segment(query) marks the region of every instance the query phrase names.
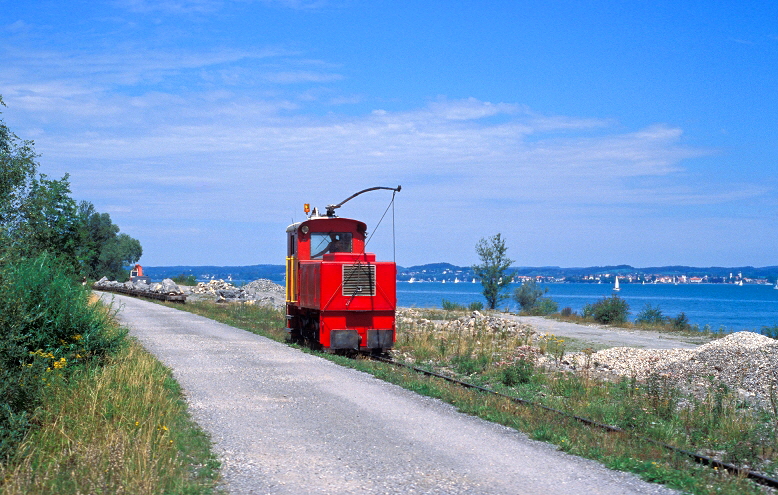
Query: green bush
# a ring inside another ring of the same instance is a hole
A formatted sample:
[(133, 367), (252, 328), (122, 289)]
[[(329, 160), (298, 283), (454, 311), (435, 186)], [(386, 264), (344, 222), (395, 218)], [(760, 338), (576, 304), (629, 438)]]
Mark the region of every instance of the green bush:
[(186, 274), (182, 273), (182, 274), (176, 276), (171, 279), (178, 285), (193, 286), (197, 285), (197, 281), (196, 277), (192, 274)]
[(549, 298), (544, 298), (539, 299), (534, 306), (531, 311), (532, 315), (549, 315), (558, 312), (558, 303)]
[(566, 307), (561, 310), (561, 316), (565, 317), (569, 317), (573, 315), (575, 313), (574, 312), (571, 307)]
[(665, 323), (667, 319), (663, 314), (659, 306), (654, 307), (647, 302), (639, 314), (636, 316), (635, 323), (649, 325), (661, 325)]
[(465, 375), (471, 375), (475, 373), (480, 372), (487, 368), (491, 360), (491, 355), (484, 353), (479, 353), (474, 355), (470, 353), (465, 353), (454, 356), (451, 361), (453, 368), (459, 373)]
[(28, 427), (29, 414), (35, 409), (46, 386), (53, 381), (67, 378), (72, 370), (84, 364), (102, 360), (109, 353), (117, 351), (125, 336), (121, 332), (107, 333), (111, 315), (97, 306), (89, 303), (89, 292), (62, 269), (63, 262), (46, 254), (34, 258), (21, 260), (0, 268), (0, 459), (9, 455)]
[(467, 309), (464, 305), (450, 301), (446, 299), (442, 299), (442, 309), (449, 311), (453, 311), (458, 310), (463, 311)]
[(528, 280), (515, 290), (513, 296), (514, 300), (518, 303), (522, 312), (532, 315), (548, 315), (558, 312), (558, 304), (549, 298), (541, 297), (548, 292), (548, 288), (540, 288), (535, 280)]
[(522, 311), (531, 311), (531, 310), (548, 290), (547, 288), (544, 289), (540, 288), (535, 280), (528, 280), (523, 282), (521, 286), (515, 289), (513, 296), (514, 299), (520, 307)]
[(680, 312), (677, 317), (669, 319), (669, 322), (674, 330), (683, 331), (688, 330), (692, 328), (687, 317), (684, 312)]
[(629, 306), (627, 302), (615, 295), (605, 298), (593, 304), (587, 304), (583, 310), (583, 317), (592, 319), (600, 323), (607, 324), (616, 324), (626, 322), (629, 312)]
[(778, 324), (771, 326), (763, 326), (761, 330), (762, 335), (764, 335), (774, 339), (778, 339)]
[(471, 302), (468, 306), (458, 303), (456, 303), (446, 299), (442, 299), (442, 303), (441, 306), (443, 310), (450, 311), (463, 311), (467, 310), (472, 311), (480, 311), (484, 309), (484, 305), (481, 301)]
[(509, 366), (503, 369), (501, 377), (501, 382), (507, 386), (512, 386), (529, 383), (534, 373), (534, 368), (533, 363), (527, 360), (522, 359), (513, 363)]

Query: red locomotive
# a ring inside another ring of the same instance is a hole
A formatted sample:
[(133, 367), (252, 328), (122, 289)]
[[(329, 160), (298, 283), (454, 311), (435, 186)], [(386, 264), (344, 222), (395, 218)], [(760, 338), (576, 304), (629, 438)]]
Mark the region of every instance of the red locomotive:
[(287, 229), (286, 286), (286, 307), (287, 329), (291, 340), (327, 350), (355, 350), (379, 353), (393, 346), (396, 337), (395, 320), (396, 296), (396, 263), (387, 261), (376, 261), (375, 254), (365, 252), (367, 228), (365, 223), (357, 220), (337, 217), (334, 210), (359, 194), (376, 189), (387, 189), (400, 192), (400, 186), (396, 188), (375, 187), (358, 192), (337, 205), (328, 205), (326, 215), (320, 215), (315, 208), (307, 220), (290, 225)]

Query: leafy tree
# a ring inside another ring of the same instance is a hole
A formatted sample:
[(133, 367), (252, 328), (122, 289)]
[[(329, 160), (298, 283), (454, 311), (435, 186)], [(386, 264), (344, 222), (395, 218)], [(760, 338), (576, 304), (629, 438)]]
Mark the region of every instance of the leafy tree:
[(82, 226), (79, 257), (84, 275), (95, 279), (105, 276), (113, 280), (126, 280), (129, 276), (124, 267), (138, 261), (142, 255), (142, 248), (139, 242), (126, 234), (120, 232), (119, 227), (113, 224), (109, 214), (97, 212), (92, 204), (87, 202), (82, 202), (79, 206), (79, 215)]
[[(0, 241), (0, 247), (9, 248), (11, 234), (17, 229), (20, 222), (20, 209), (29, 190), (31, 182), (37, 170), (37, 163), (32, 141), (22, 141), (7, 127), (4, 121), (0, 118)], [(0, 97), (0, 105), (5, 106), (1, 96)]]
[(142, 250), (140, 242), (126, 234), (122, 233), (105, 243), (101, 248), (97, 273), (110, 279), (117, 280), (126, 280), (128, 277), (128, 272), (123, 268), (137, 261), (142, 256)]
[(519, 305), (522, 311), (534, 315), (546, 315), (554, 313), (558, 310), (558, 304), (551, 299), (542, 296), (548, 292), (548, 288), (543, 289), (537, 284), (536, 280), (532, 279), (526, 281), (519, 287), (515, 290), (513, 295), (514, 299)]
[[(136, 262), (142, 253), (140, 242), (124, 234), (119, 234), (119, 228), (112, 223), (109, 215), (96, 212), (93, 205), (87, 202), (77, 204), (71, 196), (68, 174), (58, 180), (50, 180), (43, 174), (37, 175), (39, 165), (32, 141), (21, 141), (0, 118), (0, 263), (7, 263), (14, 259), (31, 258), (41, 253), (48, 253), (60, 259), (61, 263), (76, 273), (96, 279), (103, 275), (118, 279), (128, 277), (124, 266)], [(0, 105), (5, 105), (0, 96)]]
[(531, 310), (542, 296), (548, 292), (548, 288), (542, 289), (534, 279), (523, 282), (521, 286), (515, 289), (513, 296), (515, 301), (517, 302), (522, 310), (527, 311)]
[(476, 245), (476, 251), (482, 263), (471, 267), (480, 280), (483, 287), (483, 293), (489, 309), (494, 309), (499, 302), (509, 297), (505, 294), (512, 279), (512, 275), (507, 272), (514, 260), (509, 259), (506, 254), (507, 250), (504, 240), (499, 233), (488, 238), (481, 238)]
[(76, 202), (70, 197), (70, 188), (67, 174), (61, 180), (50, 180), (42, 173), (39, 178), (32, 179), (29, 191), (19, 209), (21, 222), (14, 231), (14, 237), (23, 255), (31, 257), (45, 251), (61, 258), (73, 269), (78, 269), (76, 254), (78, 247), (81, 226), (78, 218)]

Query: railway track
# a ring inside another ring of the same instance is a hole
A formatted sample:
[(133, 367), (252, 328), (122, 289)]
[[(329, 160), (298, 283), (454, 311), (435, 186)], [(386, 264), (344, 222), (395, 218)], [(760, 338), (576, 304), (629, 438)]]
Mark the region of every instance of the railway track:
[(637, 439), (690, 458), (699, 464), (726, 471), (735, 475), (748, 478), (757, 483), (778, 490), (778, 480), (746, 468), (723, 462), (708, 456), (676, 447), (638, 434), (633, 431), (602, 423), (561, 410), (549, 407), (539, 403), (504, 394), (488, 388), (466, 382), (449, 376), (424, 369), (381, 356), (370, 356), (373, 360), (408, 369), (427, 376), (435, 377), (460, 386), (503, 398), (525, 406), (541, 409), (553, 414), (572, 419), (592, 427), (611, 433), (625, 434)]

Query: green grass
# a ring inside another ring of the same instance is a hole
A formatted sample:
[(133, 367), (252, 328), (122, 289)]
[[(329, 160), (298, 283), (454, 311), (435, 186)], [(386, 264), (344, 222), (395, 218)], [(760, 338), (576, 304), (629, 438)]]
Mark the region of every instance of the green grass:
[[(733, 391), (721, 386), (713, 386), (701, 397), (684, 396), (666, 377), (656, 374), (644, 382), (628, 379), (609, 381), (600, 379), (589, 369), (577, 374), (547, 371), (533, 364), (538, 353), (546, 353), (560, 360), (566, 351), (564, 340), (551, 336), (538, 340), (529, 335), (476, 325), (469, 329), (422, 324), (399, 324), (396, 354), (426, 368), (462, 377), (471, 382), (491, 387), (505, 393), (633, 431), (635, 435), (614, 434), (586, 426), (569, 418), (555, 415), (536, 407), (519, 405), (504, 398), (490, 396), (382, 363), (327, 354), (323, 356), (340, 364), (358, 369), (422, 394), (438, 398), (454, 405), (460, 410), (525, 432), (532, 438), (552, 443), (567, 452), (596, 460), (611, 468), (633, 472), (650, 481), (662, 483), (695, 494), (762, 494), (765, 490), (751, 481), (698, 465), (689, 459), (641, 440), (641, 436), (717, 457), (724, 461), (751, 467), (772, 476), (778, 474), (778, 410), (760, 410), (743, 404)], [(285, 337), (283, 314), (270, 309), (243, 305), (220, 305), (201, 303), (181, 308), (282, 341)]]
[(115, 324), (113, 311), (90, 298), (91, 293), (62, 268), (60, 261), (47, 255), (0, 266), (0, 437), (0, 493), (9, 495), (44, 493), (73, 494), (213, 494), (219, 466), (210, 452), (210, 441), (189, 419), (178, 386), (167, 369), (126, 335), (126, 331)]
[(31, 431), (1, 473), (3, 481), (0, 492), (9, 495), (37, 493), (75, 494), (80, 493), (200, 495), (214, 493), (219, 464), (211, 452), (209, 439), (189, 418), (179, 387), (168, 370), (132, 340), (121, 352), (110, 358), (105, 366), (81, 369), (69, 381), (52, 385), (32, 420), (39, 426)]

